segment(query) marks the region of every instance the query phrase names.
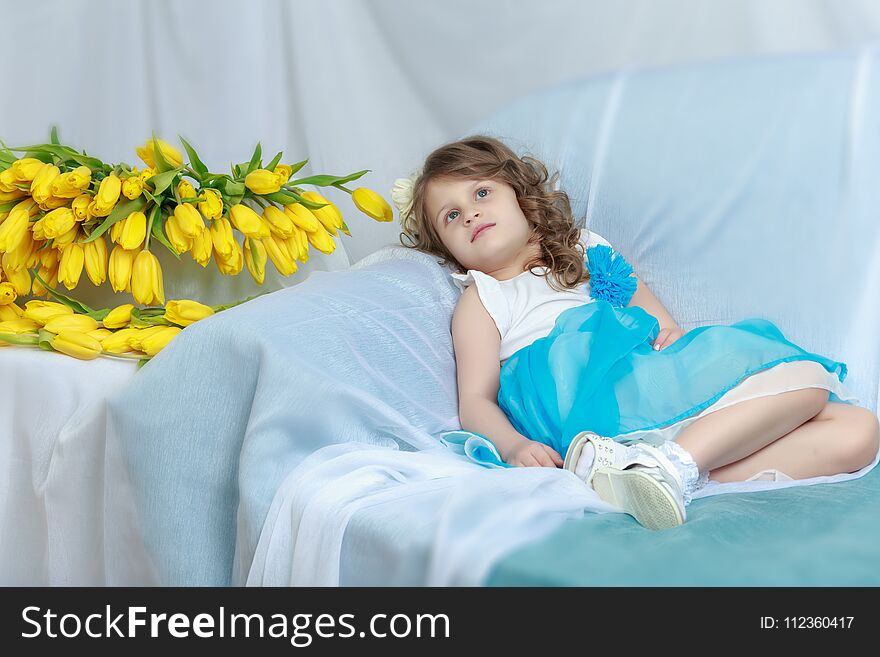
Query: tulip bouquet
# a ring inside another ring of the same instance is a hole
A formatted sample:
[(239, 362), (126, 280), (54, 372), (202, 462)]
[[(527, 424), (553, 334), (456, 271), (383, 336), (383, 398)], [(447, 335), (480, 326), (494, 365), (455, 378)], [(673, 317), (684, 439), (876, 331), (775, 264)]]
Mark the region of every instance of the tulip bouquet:
[(37, 279), (57, 301), (30, 300), (25, 303), (24, 308), (13, 302), (0, 305), (0, 346), (13, 345), (33, 346), (87, 360), (102, 356), (136, 359), (141, 366), (160, 351), (184, 328), (199, 320), (243, 302), (210, 307), (193, 300), (171, 300), (165, 306), (138, 308), (131, 304), (96, 310), (52, 288), (36, 273)]
[[(310, 247), (331, 254), (339, 231), (351, 235), (339, 209), (317, 192), (303, 190), (302, 185), (337, 188), (350, 193), (356, 208), (378, 221), (392, 221), (392, 208), (379, 194), (367, 188), (348, 189), (345, 184), (367, 173), (366, 169), (346, 176), (319, 175), (290, 179), (309, 161), (281, 164), (281, 151), (264, 167), (259, 143), (248, 162), (231, 166), (231, 174), (210, 173), (190, 144), (180, 139), (189, 159), (185, 164), (180, 150), (154, 136), (135, 151), (147, 167), (140, 170), (125, 163), (108, 164), (60, 143), (53, 127), (50, 143), (0, 149), (0, 304), (14, 302), (18, 295), (46, 296), (47, 285), (62, 284), (70, 291), (78, 285), (84, 268), (93, 285), (101, 285), (108, 278), (114, 292), (130, 292), (139, 304), (165, 304), (162, 270), (152, 250), (158, 243), (179, 258), (188, 251), (195, 262), (205, 268), (212, 258), (223, 275), (238, 275), (245, 266), (258, 285), (263, 283), (267, 258), (284, 277), (297, 271), (297, 261), (307, 262)], [(13, 152), (24, 152), (20, 159)]]
[[(308, 262), (310, 247), (328, 254), (335, 250), (338, 231), (351, 235), (338, 207), (316, 192), (304, 190), (301, 185), (338, 188), (351, 194), (354, 206), (377, 221), (392, 221), (392, 208), (379, 194), (365, 187), (349, 190), (345, 185), (370, 171), (362, 170), (346, 176), (318, 175), (291, 179), (309, 161), (281, 164), (281, 151), (264, 167), (259, 143), (249, 161), (231, 166), (231, 174), (211, 173), (190, 144), (180, 138), (189, 160), (186, 164), (180, 150), (154, 136), (135, 151), (146, 167), (106, 163), (61, 143), (53, 127), (49, 143), (10, 148), (0, 142), (0, 344), (34, 345), (86, 359), (102, 354), (146, 359), (154, 355), (188, 323), (231, 305), (210, 307), (190, 299), (165, 302), (162, 269), (152, 250), (157, 243), (179, 258), (188, 251), (195, 262), (205, 268), (213, 258), (221, 275), (238, 275), (245, 266), (256, 282), (262, 286), (268, 259), (283, 277), (297, 272), (297, 261)], [(144, 309), (125, 303), (113, 309), (94, 310), (53, 288), (61, 283), (70, 291), (79, 284), (83, 270), (96, 287), (108, 280), (114, 292), (129, 292)], [(58, 301), (29, 300), (22, 309), (15, 300), (26, 295), (41, 297), (50, 294)]]

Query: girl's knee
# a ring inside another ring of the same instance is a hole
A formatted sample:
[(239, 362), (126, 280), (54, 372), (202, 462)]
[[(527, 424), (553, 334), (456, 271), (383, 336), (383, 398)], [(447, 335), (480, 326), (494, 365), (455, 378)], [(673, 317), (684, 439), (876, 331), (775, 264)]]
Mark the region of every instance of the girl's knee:
[(813, 414), (810, 417), (818, 416), (828, 404), (830, 394), (828, 390), (823, 388), (807, 388), (796, 391), (802, 397), (809, 412)]
[(873, 462), (880, 448), (880, 421), (875, 413), (865, 408), (854, 406), (849, 406), (840, 423), (838, 434), (832, 438), (840, 444), (839, 456), (843, 470), (847, 472), (854, 472)]

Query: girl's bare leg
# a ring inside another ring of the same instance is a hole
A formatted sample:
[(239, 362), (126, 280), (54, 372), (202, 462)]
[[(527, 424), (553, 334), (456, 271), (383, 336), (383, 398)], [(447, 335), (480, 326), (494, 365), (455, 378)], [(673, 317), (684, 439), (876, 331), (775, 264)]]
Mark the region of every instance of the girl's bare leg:
[(763, 470), (776, 469), (795, 479), (801, 479), (856, 471), (872, 462), (880, 446), (880, 424), (876, 415), (867, 409), (846, 404), (829, 402), (817, 415), (792, 431), (752, 454), (740, 460), (710, 471), (709, 478), (720, 482), (743, 481)]
[(789, 433), (820, 413), (827, 403), (829, 391), (817, 388), (806, 388), (747, 400), (709, 414), (693, 422), (678, 434), (676, 441), (680, 446), (690, 453), (701, 472), (712, 471), (751, 455), (781, 437)]

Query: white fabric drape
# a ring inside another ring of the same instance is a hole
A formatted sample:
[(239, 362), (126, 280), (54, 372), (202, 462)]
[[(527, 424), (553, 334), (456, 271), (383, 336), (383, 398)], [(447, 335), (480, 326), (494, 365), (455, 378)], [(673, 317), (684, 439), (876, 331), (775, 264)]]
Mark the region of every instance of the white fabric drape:
[[(135, 160), (133, 149), (154, 130), (164, 138), (187, 137), (213, 170), (226, 171), (229, 162), (246, 161), (258, 139), (266, 151), (283, 150), (290, 161), (312, 158), (304, 172), (346, 173), (365, 168), (372, 169), (360, 182), (388, 196), (393, 180), (415, 168), (427, 152), (444, 141), (462, 136), (479, 120), (518, 96), (574, 78), (624, 68), (665, 66), (754, 54), (822, 50), (863, 44), (880, 38), (880, 6), (868, 0), (721, 0), (626, 0), (610, 3), (599, 0), (550, 0), (538, 3), (508, 0), (408, 2), (401, 0), (175, 0), (116, 2), (109, 0), (45, 0), (35, 3), (0, 0), (5, 50), (28, 64), (4, 68), (4, 86), (9, 102), (0, 103), (0, 138), (13, 145), (46, 140), (51, 124), (59, 125), (62, 140), (108, 160)], [(353, 233), (342, 240), (352, 262), (399, 238), (396, 224), (377, 224), (355, 210), (346, 193), (334, 190), (328, 197), (339, 204)]]

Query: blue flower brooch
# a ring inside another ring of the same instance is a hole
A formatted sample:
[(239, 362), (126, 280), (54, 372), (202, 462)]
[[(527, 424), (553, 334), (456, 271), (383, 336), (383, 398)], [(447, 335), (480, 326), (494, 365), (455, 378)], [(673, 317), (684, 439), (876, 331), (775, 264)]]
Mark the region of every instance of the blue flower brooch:
[(632, 268), (622, 255), (606, 245), (595, 245), (586, 250), (587, 265), (590, 275), (591, 298), (608, 301), (612, 306), (619, 307), (626, 306), (630, 301), (637, 288), (637, 281)]

